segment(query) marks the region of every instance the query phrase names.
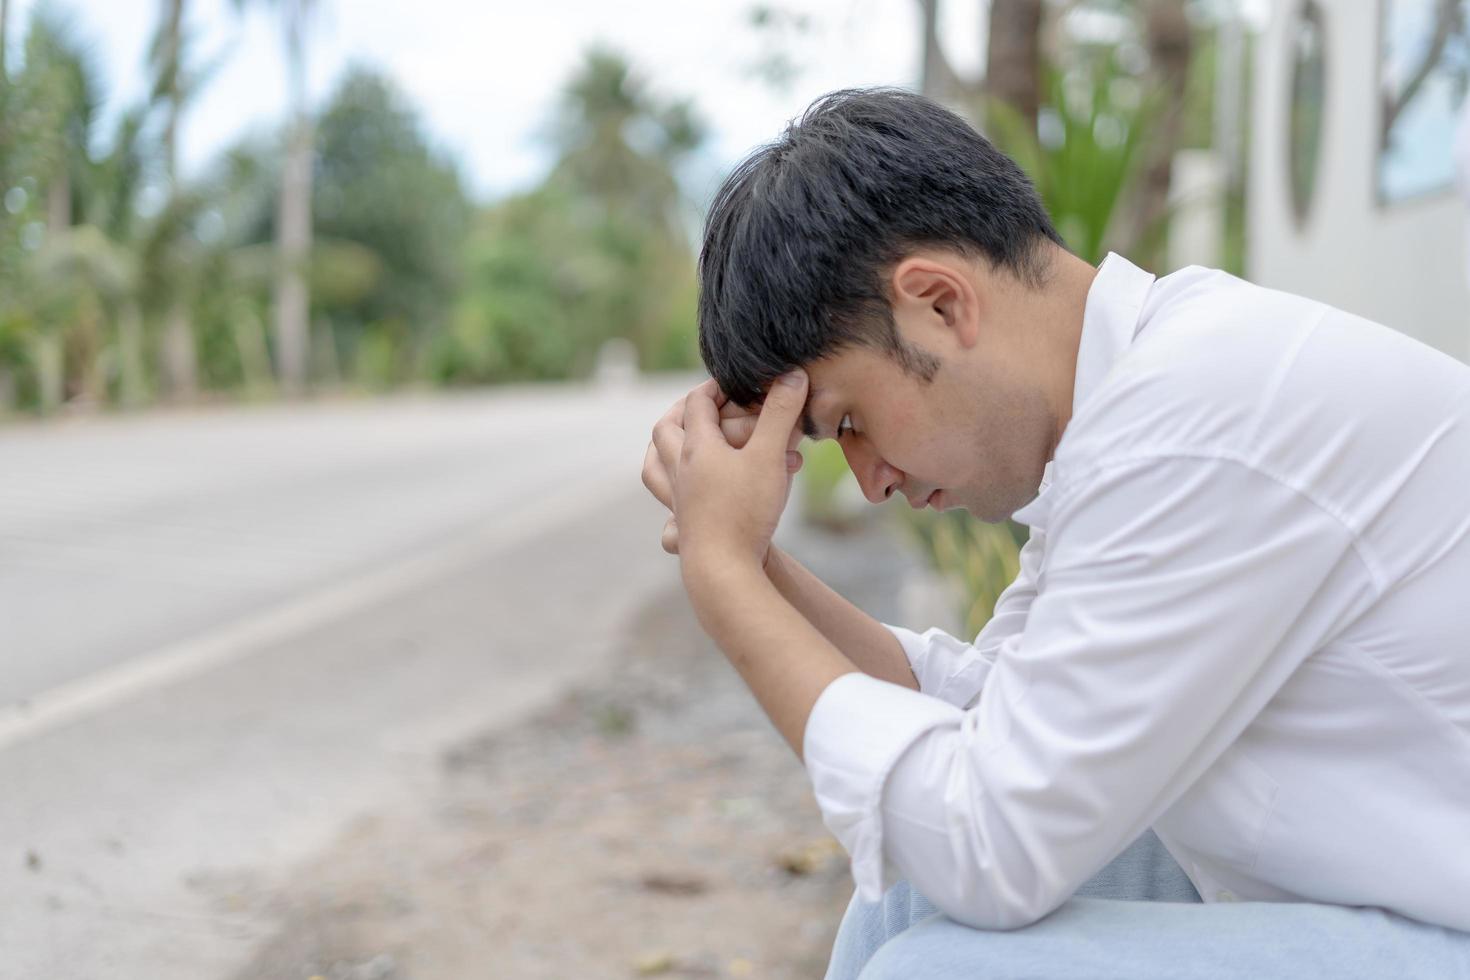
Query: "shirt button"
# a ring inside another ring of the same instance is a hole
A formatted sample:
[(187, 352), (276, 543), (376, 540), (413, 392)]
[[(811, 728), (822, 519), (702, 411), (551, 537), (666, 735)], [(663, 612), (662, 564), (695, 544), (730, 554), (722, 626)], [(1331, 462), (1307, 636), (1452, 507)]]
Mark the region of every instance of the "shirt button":
[(1216, 893), (1216, 900), (1222, 902), (1232, 902), (1237, 900), (1236, 895), (1227, 889), (1222, 889)]

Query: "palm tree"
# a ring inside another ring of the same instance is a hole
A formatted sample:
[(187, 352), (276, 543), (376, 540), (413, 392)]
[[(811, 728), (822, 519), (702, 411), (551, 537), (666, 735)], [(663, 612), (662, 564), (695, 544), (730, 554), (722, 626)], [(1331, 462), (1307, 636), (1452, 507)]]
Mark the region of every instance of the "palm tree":
[[(613, 212), (650, 221), (676, 242), (684, 239), (683, 203), (675, 173), (680, 162), (704, 140), (705, 130), (686, 101), (660, 103), (647, 92), (645, 84), (620, 54), (595, 47), (586, 54), (584, 64), (562, 92), (554, 139), (557, 161), (547, 182), (585, 194)], [(630, 137), (637, 130), (656, 135), (648, 146), (635, 146)]]
[(1041, 100), (1043, 83), (1041, 39), (1045, 9), (1044, 0), (989, 0), (986, 76), (978, 81), (965, 79), (953, 68), (939, 43), (939, 0), (918, 0), (921, 14), (921, 50), (920, 89), (923, 94), (954, 107), (978, 123), (984, 123), (986, 100), (998, 101), (1012, 108), (1025, 122), (1029, 132), (1034, 132)]
[(599, 292), (605, 297), (622, 296), (607, 313), (609, 321), (633, 324), (631, 338), (644, 354), (652, 355), (659, 333), (680, 298), (676, 290), (642, 288), (632, 269), (652, 269), (663, 282), (679, 282), (692, 273), (689, 241), (693, 222), (677, 179), (678, 166), (705, 138), (705, 128), (687, 101), (664, 102), (652, 96), (624, 58), (610, 51), (594, 47), (562, 93), (555, 136), (558, 158), (545, 187), (597, 212), (586, 224), (601, 222), (604, 246), (595, 253), (601, 261), (616, 260), (610, 275), (619, 285)]
[[(13, 116), (28, 127), (27, 137), (12, 148), (17, 159), (6, 162), (38, 179), (38, 190), (44, 194), (44, 235), (42, 241), (49, 248), (61, 247), (72, 229), (74, 195), (87, 178), (90, 135), (100, 98), (99, 74), (88, 50), (78, 37), (72, 21), (45, 5), (34, 10), (26, 31), (24, 65), (15, 83)], [(32, 340), (42, 411), (54, 410), (65, 397), (65, 319), (30, 310), (35, 327)], [(25, 283), (11, 283), (22, 293)]]
[(8, 83), (8, 74), (6, 62), (6, 47), (8, 43), (9, 0), (0, 0), (0, 84)]
[(1184, 129), (1185, 98), (1193, 48), (1193, 35), (1184, 0), (1147, 0), (1141, 5), (1142, 31), (1149, 56), (1147, 80), (1149, 89), (1159, 95), (1158, 110), (1152, 121), (1130, 207), (1125, 208), (1126, 221), (1119, 239), (1121, 249), (1146, 268), (1159, 268), (1165, 260), (1164, 250), (1174, 158), (1179, 149)]
[(276, 232), (278, 259), (274, 304), (280, 380), (284, 390), (295, 394), (305, 389), (308, 376), (309, 329), (309, 292), (307, 284), (307, 267), (312, 244), (311, 202), (313, 130), (306, 104), (306, 48), (308, 20), (317, 0), (233, 0), (237, 11), (252, 3), (269, 3), (281, 10), (288, 69), (290, 115), (288, 145), (282, 176)]
[[(178, 137), (182, 113), (188, 94), (184, 73), (183, 32), (184, 0), (161, 0), (160, 22), (149, 54), (155, 73), (153, 98), (167, 106), (163, 137), (164, 166), (170, 198), (177, 198), (181, 190), (178, 177)], [(163, 338), (164, 372), (170, 396), (181, 399), (191, 399), (196, 395), (198, 367), (195, 341), (182, 288), (174, 288), (169, 298)]]

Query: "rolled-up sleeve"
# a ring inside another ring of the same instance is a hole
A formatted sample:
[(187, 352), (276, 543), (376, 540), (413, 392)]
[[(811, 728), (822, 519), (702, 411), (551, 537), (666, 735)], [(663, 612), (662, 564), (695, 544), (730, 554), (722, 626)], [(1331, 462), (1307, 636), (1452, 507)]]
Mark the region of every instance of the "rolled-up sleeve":
[(1353, 532), (1319, 503), (1244, 463), (1224, 458), (1172, 457), (1125, 461), (1094, 472), (1058, 499), (1048, 527), (1049, 549), (1023, 629), (1000, 640), (976, 705), (971, 710), (858, 673), (839, 677), (816, 701), (804, 735), (804, 758), (826, 825), (848, 850), (860, 897), (872, 902), (901, 875), (949, 917), (975, 928), (1012, 929), (1043, 918), (1147, 828), (1224, 752), (1312, 650), (1374, 599), (1374, 580), (1357, 552)]
[(919, 685), (919, 691), (959, 707), (967, 707), (975, 701), (995, 660), (996, 653), (1006, 637), (1019, 634), (1024, 628), (1029, 607), (1036, 594), (1036, 575), (1044, 548), (1044, 536), (1042, 530), (1034, 529), (1020, 551), (1018, 575), (997, 598), (993, 614), (971, 644), (937, 627), (920, 632), (896, 625), (884, 623), (901, 644)]

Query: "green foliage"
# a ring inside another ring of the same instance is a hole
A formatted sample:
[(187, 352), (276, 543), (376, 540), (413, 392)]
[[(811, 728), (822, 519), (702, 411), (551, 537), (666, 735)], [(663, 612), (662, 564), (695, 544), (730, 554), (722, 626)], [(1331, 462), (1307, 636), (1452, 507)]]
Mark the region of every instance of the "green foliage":
[(467, 247), (467, 278), (447, 337), (434, 346), (429, 362), (432, 379), (452, 383), (582, 377), (593, 366), (599, 345), (615, 336), (633, 341), (643, 368), (686, 368), (698, 362), (695, 329), (696, 292), (693, 261), (683, 233), (683, 202), (674, 173), (679, 160), (702, 140), (702, 128), (684, 102), (664, 103), (652, 99), (626, 63), (606, 51), (594, 50), (564, 92), (553, 134), (560, 156), (547, 180), (535, 190), (512, 197), (484, 211)]
[[(697, 364), (695, 260), (688, 242), (693, 216), (680, 187), (679, 168), (705, 137), (688, 101), (656, 99), (632, 67), (612, 52), (594, 49), (563, 91), (550, 130), (556, 162), (541, 186), (480, 209), (471, 206), (455, 164), (428, 144), (417, 112), (385, 77), (364, 67), (349, 69), (313, 123), (312, 247), (307, 268), (316, 381), (381, 388), (424, 380), (454, 384), (581, 377), (592, 368), (600, 345), (613, 337), (632, 340), (644, 369), (686, 369)], [(199, 387), (263, 398), (273, 392), (274, 299), (279, 257), (276, 233), (286, 128), (232, 146), (197, 179), (173, 180), (165, 146), (180, 109), (205, 86), (217, 61), (200, 65), (193, 34), (162, 17), (149, 55), (149, 100), (121, 111), (104, 154), (93, 150), (100, 88), (74, 20), (44, 3), (32, 9), (22, 65), (0, 91), (0, 310), (0, 398), (45, 412), (81, 393), (130, 406), (148, 402), (160, 381), (164, 327), (182, 323), (192, 339)]]
[(1110, 55), (1070, 74), (1046, 68), (1047, 98), (1040, 117), (1039, 134), (1032, 133), (1017, 111), (998, 99), (987, 103), (988, 119), (997, 144), (1020, 164), (1032, 179), (1059, 233), (1078, 256), (1095, 265), (1106, 255), (1107, 232), (1133, 172), (1150, 118), (1157, 112), (1158, 98), (1145, 98), (1135, 79), (1119, 67), (1116, 57)]
[(837, 503), (837, 490), (844, 480), (853, 479), (840, 445), (836, 440), (824, 439), (806, 443), (802, 448), (803, 462), (799, 481), (801, 496), (802, 516), (808, 523), (838, 531), (845, 529), (846, 522)]
[(1019, 572), (1019, 550), (1030, 532), (1023, 526), (1010, 521), (993, 524), (975, 520), (963, 511), (923, 512), (906, 513), (904, 523), (934, 568), (963, 587), (964, 607), (960, 610), (965, 636), (974, 637), (992, 616), (996, 600)]
[[(460, 261), (467, 228), (468, 207), (457, 170), (430, 150), (415, 115), (385, 77), (361, 66), (348, 72), (325, 109), (316, 130), (316, 158), (312, 202), (314, 234), (323, 241), (353, 243), (376, 257), (373, 280), (349, 298), (313, 293), (319, 311), (329, 314), (337, 325), (353, 332), (378, 321), (401, 320), (418, 340), (426, 337), (445, 324), (460, 275)], [(341, 261), (364, 261), (361, 252), (355, 260), (340, 252), (336, 267), (319, 269), (317, 284), (352, 274)]]

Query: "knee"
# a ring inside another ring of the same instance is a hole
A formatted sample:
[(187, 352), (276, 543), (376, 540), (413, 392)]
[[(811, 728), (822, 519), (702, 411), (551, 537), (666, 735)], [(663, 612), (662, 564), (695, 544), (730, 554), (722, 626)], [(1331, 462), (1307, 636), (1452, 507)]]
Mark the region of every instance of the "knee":
[(858, 980), (912, 980), (919, 977), (935, 979), (948, 978), (971, 980), (978, 975), (973, 963), (964, 972), (947, 972), (953, 965), (955, 950), (951, 941), (951, 932), (966, 928), (936, 913), (888, 940), (876, 950), (858, 975)]

